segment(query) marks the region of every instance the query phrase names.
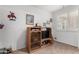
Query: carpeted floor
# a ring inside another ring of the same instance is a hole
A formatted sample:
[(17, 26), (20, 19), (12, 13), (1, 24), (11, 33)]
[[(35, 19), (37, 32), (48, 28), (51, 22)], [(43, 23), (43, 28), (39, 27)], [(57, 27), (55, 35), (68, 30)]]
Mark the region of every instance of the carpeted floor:
[[(48, 46), (44, 46), (41, 48), (35, 50), (30, 53), (32, 54), (78, 54), (79, 53), (79, 49), (76, 47), (66, 44), (58, 42), (54, 42), (53, 44)], [(28, 54), (26, 50), (27, 49), (23, 49), (21, 50), (19, 50), (12, 53), (14, 54)]]

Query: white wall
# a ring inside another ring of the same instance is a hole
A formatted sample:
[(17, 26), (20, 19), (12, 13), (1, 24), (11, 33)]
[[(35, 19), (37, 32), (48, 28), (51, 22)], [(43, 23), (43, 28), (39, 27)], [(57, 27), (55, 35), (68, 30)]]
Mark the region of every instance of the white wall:
[[(63, 9), (57, 11), (53, 13), (54, 21), (53, 19), (54, 25), (53, 23), (54, 29), (54, 37), (58, 38), (55, 40), (61, 42), (68, 44), (78, 47), (79, 47), (79, 41), (78, 43), (79, 39), (79, 30), (77, 31), (57, 31), (56, 26), (57, 22), (56, 21), (56, 17), (61, 14), (67, 12), (72, 11), (79, 8), (78, 6), (71, 6), (67, 7)], [(79, 21), (78, 23), (77, 26), (79, 23)]]
[[(1, 19), (2, 19), (5, 26), (4, 25), (4, 29), (2, 29), (2, 33), (3, 33), (2, 37), (0, 39), (2, 38), (3, 39), (1, 43), (0, 41), (1, 44), (3, 41), (4, 47), (8, 47), (6, 48), (11, 47), (15, 50), (16, 49), (18, 49), (25, 48), (26, 46), (26, 29), (28, 25), (26, 25), (26, 14), (30, 14), (34, 15), (34, 24), (37, 23), (39, 23), (42, 27), (42, 23), (45, 22), (45, 21), (50, 19), (51, 18), (51, 14), (48, 12), (41, 9), (36, 8), (31, 6), (0, 6), (0, 15), (2, 15), (0, 18)], [(16, 21), (9, 21), (9, 18), (8, 20), (7, 15), (9, 14), (9, 10), (10, 11), (14, 12), (17, 18), (16, 17)]]
[(4, 41), (2, 37), (3, 33), (2, 35), (2, 29), (0, 29), (0, 48), (4, 48), (4, 45), (3, 41)]
[[(0, 48), (4, 48), (4, 41), (3, 36), (4, 38), (3, 34), (3, 31), (4, 30), (0, 29)], [(2, 15), (0, 15), (1, 20), (0, 18), (0, 25), (2, 21), (1, 22), (2, 17), (1, 19)], [(2, 12), (1, 10), (0, 12)]]

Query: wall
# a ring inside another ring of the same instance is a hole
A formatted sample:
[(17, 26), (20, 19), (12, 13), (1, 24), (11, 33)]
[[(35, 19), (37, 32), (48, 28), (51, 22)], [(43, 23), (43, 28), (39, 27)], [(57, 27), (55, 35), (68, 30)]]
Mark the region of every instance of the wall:
[[(4, 41), (3, 36), (4, 38), (3, 34), (3, 31), (4, 30), (0, 29), (0, 48), (4, 48)], [(0, 18), (0, 25), (2, 22), (1, 18), (2, 20), (2, 15), (0, 15), (1, 20)], [(0, 14), (1, 14), (2, 10), (0, 10)]]
[[(54, 21), (53, 19), (54, 25), (53, 23), (54, 27), (54, 37), (58, 38), (54, 40), (61, 42), (72, 45), (78, 47), (79, 47), (79, 42), (78, 44), (79, 38), (79, 31), (78, 29), (78, 31), (58, 31), (56, 28), (56, 24), (57, 24), (56, 20), (56, 16), (57, 16), (63, 13), (67, 12), (72, 11), (79, 8), (79, 6), (69, 6), (63, 9), (61, 9), (53, 13)], [(79, 25), (79, 21), (78, 24), (76, 25)], [(79, 26), (78, 28), (79, 29)]]
[(4, 45), (3, 41), (4, 41), (2, 37), (3, 33), (2, 35), (2, 30), (0, 28), (0, 48), (4, 48)]
[[(3, 33), (2, 37), (0, 39), (2, 38), (3, 39), (1, 43), (3, 42), (4, 46), (4, 47), (9, 48), (7, 47), (12, 47), (13, 49), (14, 50), (24, 48), (26, 47), (26, 30), (28, 26), (32, 26), (30, 25), (26, 25), (26, 14), (30, 14), (34, 15), (34, 25), (36, 23), (40, 23), (38, 24), (42, 26), (43, 24), (41, 23), (45, 22), (45, 21), (50, 19), (51, 15), (50, 13), (41, 9), (36, 8), (31, 6), (0, 6), (0, 11), (1, 17), (0, 17), (3, 21), (3, 22), (5, 25), (4, 29), (2, 29), (2, 33)], [(7, 16), (9, 13), (9, 11), (13, 11), (15, 13), (17, 18), (16, 17), (16, 21), (10, 21), (7, 17)]]

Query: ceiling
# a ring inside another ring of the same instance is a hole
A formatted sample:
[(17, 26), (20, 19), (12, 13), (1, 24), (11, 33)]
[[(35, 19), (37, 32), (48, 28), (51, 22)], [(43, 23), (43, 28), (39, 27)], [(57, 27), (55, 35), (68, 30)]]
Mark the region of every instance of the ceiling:
[(47, 11), (52, 12), (56, 11), (64, 7), (62, 6), (64, 5), (34, 5), (34, 7), (40, 8)]
[(6, 7), (4, 8), (10, 7), (14, 7), (22, 9), (28, 8), (25, 6), (28, 6), (31, 7), (29, 6), (37, 8), (50, 12), (56, 12), (58, 10), (63, 9), (61, 8), (65, 7), (69, 5), (5, 5), (7, 6), (2, 5), (1, 7), (0, 5), (0, 8), (3, 7), (1, 8)]

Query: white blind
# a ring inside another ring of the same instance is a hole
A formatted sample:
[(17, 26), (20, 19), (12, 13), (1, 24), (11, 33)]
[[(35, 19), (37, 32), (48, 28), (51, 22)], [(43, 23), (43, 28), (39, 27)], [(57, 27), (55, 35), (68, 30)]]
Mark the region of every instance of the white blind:
[(69, 11), (71, 12), (64, 13), (58, 16), (57, 17), (57, 30), (61, 30), (65, 31), (63, 30), (68, 31), (73, 31), (78, 30), (78, 10), (73, 10), (75, 11)]

